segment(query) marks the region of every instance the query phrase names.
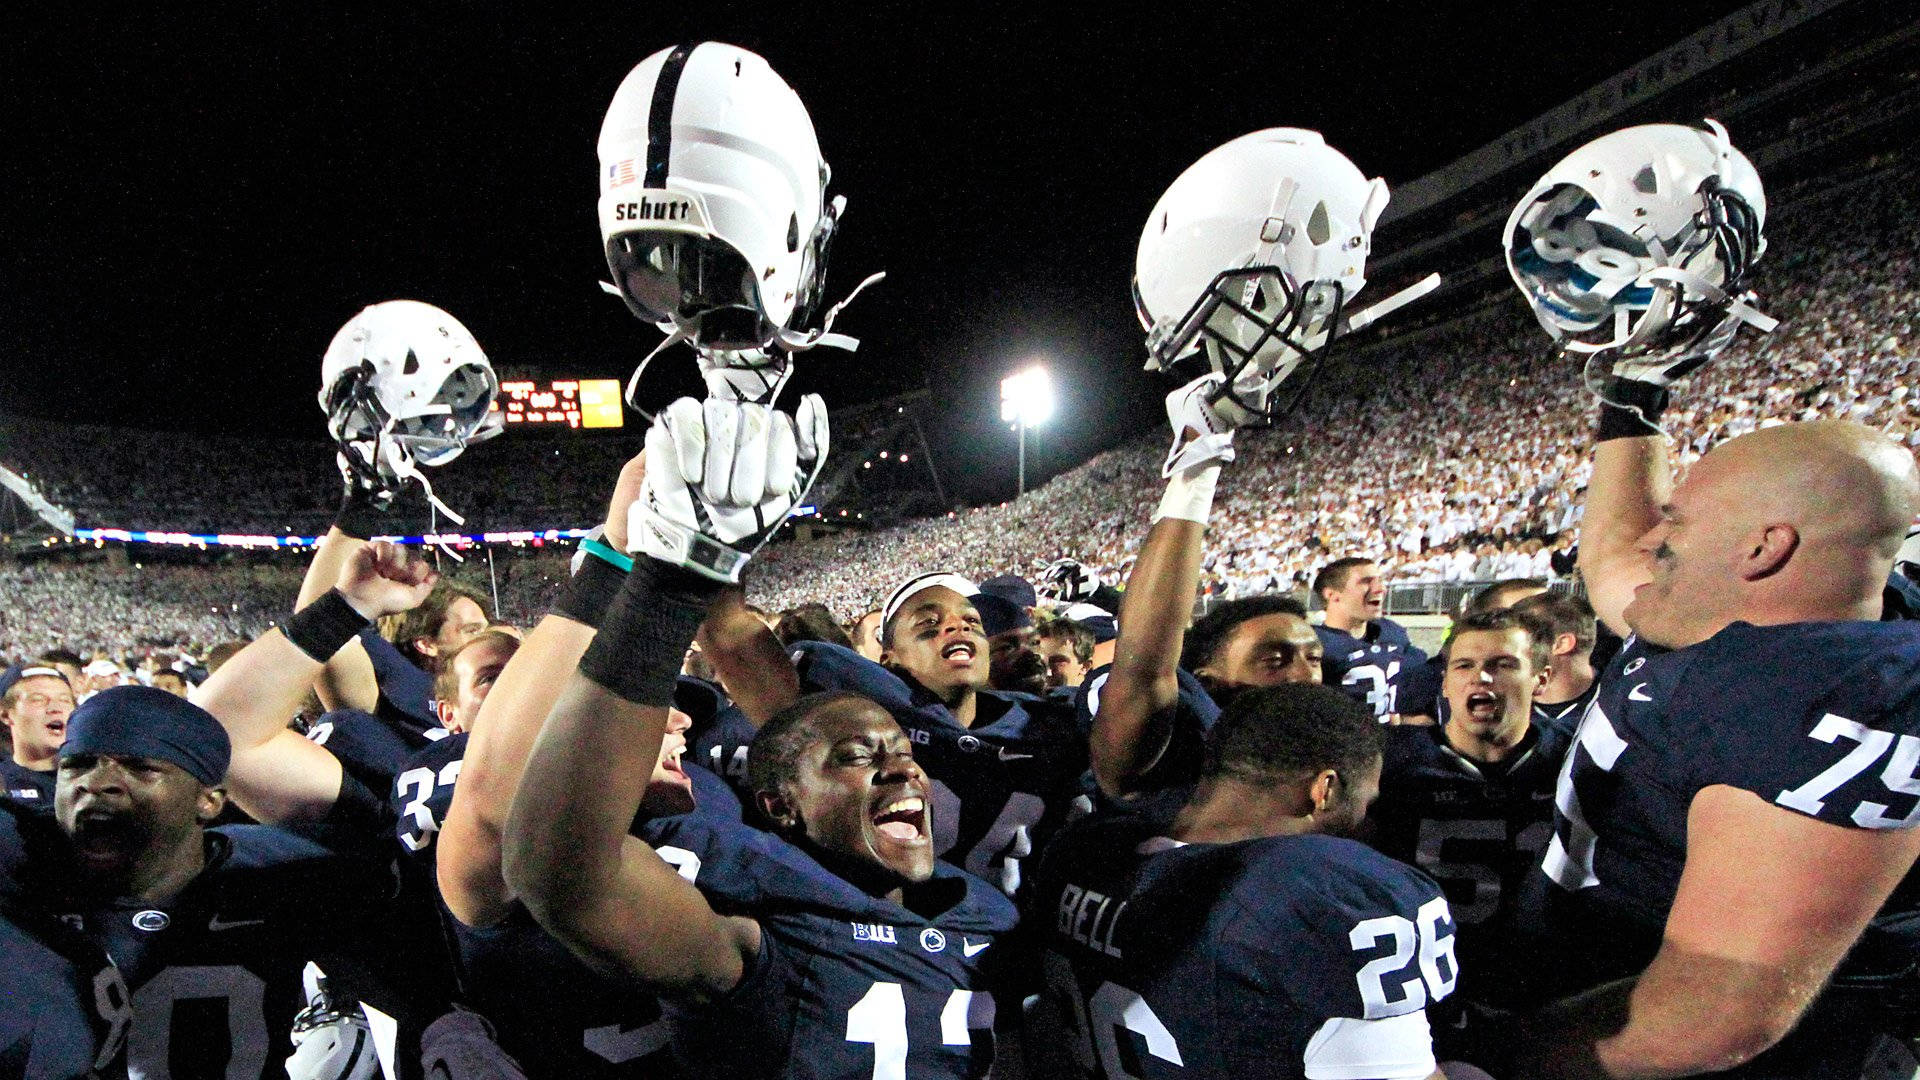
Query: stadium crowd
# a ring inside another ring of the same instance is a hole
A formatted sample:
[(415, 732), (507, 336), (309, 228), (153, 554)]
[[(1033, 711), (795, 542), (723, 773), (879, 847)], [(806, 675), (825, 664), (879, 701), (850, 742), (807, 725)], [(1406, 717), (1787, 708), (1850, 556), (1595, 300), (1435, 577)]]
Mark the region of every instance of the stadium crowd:
[[(1272, 429), (1245, 433), (1236, 466), (1250, 480), (1227, 494), (1213, 524), (1204, 587), (1217, 597), (1306, 589), (1316, 568), (1336, 552), (1364, 552), (1380, 560), (1393, 583), (1565, 576), (1589, 464), (1578, 447), (1587, 399), (1576, 362), (1551, 356), (1523, 311), (1504, 303), (1419, 340), (1380, 348), (1333, 372), (1314, 390), (1311, 409)], [(1715, 443), (1767, 424), (1824, 416), (1860, 420), (1920, 448), (1919, 327), (1920, 205), (1910, 171), (1899, 168), (1826, 192), (1785, 200), (1774, 233), (1781, 259), (1763, 267), (1768, 308), (1785, 324), (1777, 334), (1744, 338), (1696, 380), (1697, 400), (1666, 418), (1684, 466)], [(1140, 492), (1153, 488), (1163, 449), (1143, 437), (1097, 456), (1016, 500), (896, 527), (772, 545), (755, 567), (754, 600), (772, 611), (818, 601), (847, 619), (876, 605), (875, 584), (925, 566), (946, 566), (982, 579), (1003, 573), (1030, 574), (1063, 555), (1079, 559), (1110, 583), (1121, 583), (1144, 534)], [(238, 469), (241, 440), (67, 430), (39, 422), (0, 419), (7, 459), (88, 525), (203, 531), (312, 534), (322, 530), (332, 496), (331, 451), (323, 444), (283, 440), (245, 443), (248, 468)], [(148, 638), (175, 647), (227, 637), (214, 626), (264, 629), (258, 616), (272, 610), (246, 569), (180, 569), (123, 597), (118, 574), (38, 571), (53, 600), (99, 616), (61, 623), (41, 604), (8, 605), (10, 654), (23, 654), (58, 644), (124, 655)], [(483, 446), (434, 479), (440, 496), (485, 529), (575, 527), (593, 512), (592, 481), (613, 474), (638, 445), (631, 439), (520, 442), (508, 437)], [(500, 585), (507, 612), (537, 612), (565, 574), (557, 555)], [(1891, 243), (1872, 252), (1840, 240), (1862, 221)], [(129, 446), (108, 470), (86, 446)], [(134, 603), (137, 622), (108, 618), (118, 603)], [(504, 477), (543, 476), (540, 484), (506, 483)]]

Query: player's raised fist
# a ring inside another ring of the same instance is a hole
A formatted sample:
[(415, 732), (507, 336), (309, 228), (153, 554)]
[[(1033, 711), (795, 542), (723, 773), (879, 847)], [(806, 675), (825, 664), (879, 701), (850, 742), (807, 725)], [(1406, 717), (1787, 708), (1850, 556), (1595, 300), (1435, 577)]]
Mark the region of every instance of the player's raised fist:
[(808, 395), (792, 417), (753, 403), (719, 398), (677, 400), (659, 415), (646, 438), (646, 476), (629, 518), (628, 548), (685, 567), (717, 580), (737, 584), (746, 561), (790, 514), (823, 467), (828, 443), (827, 412), (817, 395)]
[(1163, 465), (1163, 478), (1198, 465), (1221, 463), (1233, 460), (1232, 438), (1234, 430), (1261, 418), (1220, 393), (1226, 382), (1225, 376), (1215, 373), (1199, 377), (1169, 394), (1164, 402), (1175, 440)]
[(423, 557), (396, 544), (385, 541), (370, 541), (361, 545), (347, 561), (336, 584), (349, 605), (365, 618), (372, 619), (411, 610), (425, 601), (439, 575)]

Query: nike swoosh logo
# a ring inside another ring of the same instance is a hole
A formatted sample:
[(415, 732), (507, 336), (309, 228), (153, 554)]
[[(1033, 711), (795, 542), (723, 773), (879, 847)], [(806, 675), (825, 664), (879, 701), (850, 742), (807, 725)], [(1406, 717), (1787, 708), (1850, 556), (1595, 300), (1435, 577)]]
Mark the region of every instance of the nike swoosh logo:
[(1035, 754), (1013, 752), (1004, 747), (999, 747), (998, 752), (999, 760), (1005, 762), (1034, 758)]
[(971, 957), (976, 955), (990, 946), (991, 942), (972, 943), (963, 938), (963, 954), (967, 957)]
[(1636, 701), (1650, 702), (1652, 699), (1650, 695), (1642, 693), (1647, 684), (1642, 682), (1630, 689), (1627, 695), (1629, 700)]
[(209, 931), (216, 932), (237, 928), (265, 924), (266, 920), (263, 918), (223, 921), (220, 916), (215, 915), (208, 924)]

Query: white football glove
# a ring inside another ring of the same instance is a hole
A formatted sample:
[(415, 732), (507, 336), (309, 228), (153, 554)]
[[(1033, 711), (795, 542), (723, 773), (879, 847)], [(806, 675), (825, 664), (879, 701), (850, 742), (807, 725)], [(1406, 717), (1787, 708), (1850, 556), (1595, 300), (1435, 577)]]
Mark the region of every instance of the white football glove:
[(1263, 419), (1224, 395), (1210, 401), (1225, 382), (1225, 375), (1213, 373), (1198, 378), (1169, 394), (1166, 399), (1166, 410), (1174, 435), (1174, 442), (1163, 465), (1163, 479), (1198, 465), (1230, 462), (1234, 456), (1232, 439), (1235, 429)]
[(792, 418), (760, 405), (716, 398), (676, 400), (658, 415), (646, 437), (647, 470), (642, 492), (630, 511), (628, 549), (727, 583), (738, 584), (747, 561), (792, 513), (824, 466), (828, 445), (828, 413), (819, 395), (807, 395)]

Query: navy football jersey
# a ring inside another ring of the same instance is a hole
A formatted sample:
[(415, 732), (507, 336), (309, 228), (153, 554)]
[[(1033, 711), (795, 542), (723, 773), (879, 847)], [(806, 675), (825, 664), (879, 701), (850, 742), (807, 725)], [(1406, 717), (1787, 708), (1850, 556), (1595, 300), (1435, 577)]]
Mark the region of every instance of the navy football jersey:
[[(514, 903), (501, 923), (483, 928), (467, 927), (440, 907), (439, 914), (454, 951), (460, 1002), (491, 1021), (501, 1047), (536, 1075), (596, 1078), (672, 1076), (667, 1027), (657, 997), (596, 973), (537, 925), (522, 904)], [(395, 833), (411, 881), (437, 898), (434, 876), (437, 835), (446, 819), (469, 737), (463, 732), (429, 745), (408, 761), (397, 776), (391, 801)], [(708, 771), (688, 765), (699, 813), (738, 821), (741, 805), (726, 784)], [(419, 952), (429, 955), (431, 942), (421, 940)]]
[(424, 727), (407, 720), (399, 720), (351, 709), (342, 709), (325, 713), (307, 732), (308, 739), (324, 747), (337, 758), (348, 775), (375, 793), (387, 793), (410, 758), (427, 746), (448, 736), (450, 732), (436, 724)]
[(751, 798), (747, 777), (748, 749), (757, 730), (742, 710), (732, 703), (718, 685), (683, 674), (677, 680), (673, 705), (692, 719), (692, 726), (687, 733), (688, 749), (685, 758), (724, 779), (743, 801)]
[(380, 635), (374, 626), (360, 631), (359, 638), (373, 666), (379, 695), (374, 712), (383, 719), (400, 726), (438, 728), (439, 720), (433, 706), (433, 677), (406, 658), (397, 647)]
[[(110, 1021), (93, 1007), (96, 999), (125, 1004), (124, 986), (102, 953), (91, 967), (47, 944), (43, 939), (0, 914), (0, 994), (0, 1077), (11, 1080), (70, 1080), (108, 1062), (95, 1062), (100, 1046), (118, 1043), (109, 1030)], [(65, 928), (37, 927), (55, 937), (62, 936)], [(89, 945), (72, 951), (82, 956), (93, 951)]]
[(1386, 730), (1380, 793), (1370, 813), (1373, 845), (1384, 854), (1422, 869), (1442, 886), (1459, 929), (1458, 951), (1467, 976), (1461, 987), (1465, 998), (1513, 1007), (1519, 987), (1507, 973), (1523, 962), (1512, 953), (1519, 897), (1553, 832), (1553, 802), (1556, 780), (1569, 743), (1568, 735), (1532, 724), (1515, 753), (1499, 763), (1478, 763), (1453, 750), (1442, 726), (1391, 727)]
[(690, 1074), (733, 1077), (981, 1077), (991, 1064), (994, 996), (1020, 958), (1007, 954), (1005, 937), (1017, 922), (1012, 903), (982, 880), (940, 863), (932, 880), (913, 887), (919, 911), (866, 894), (829, 872), (802, 849), (759, 829), (694, 814), (647, 824), (644, 835), (725, 914), (753, 917), (761, 927), (761, 946), (738, 985), (721, 1000), (697, 1009), (669, 1006), (677, 1053)]
[(380, 858), (343, 855), (290, 833), (261, 826), (232, 826), (206, 831), (206, 868), (178, 895), (165, 903), (94, 899), (69, 888), (62, 836), (48, 819), (40, 818), (52, 832), (35, 838), (23, 829), (0, 832), (0, 862), (23, 903), (85, 944), (83, 949), (61, 949), (76, 965), (104, 952), (120, 982), (94, 1001), (95, 1010), (108, 1024), (100, 1052), (117, 1058), (127, 1074), (155, 1079), (173, 1076), (284, 1077), (293, 1014), (306, 1003), (300, 976), (307, 961), (318, 961), (332, 974), (354, 972), (363, 989), (381, 954), (379, 926), (393, 889), (391, 867)]
[(1427, 660), (1426, 654), (1412, 644), (1405, 629), (1390, 619), (1382, 618), (1369, 623), (1363, 636), (1357, 637), (1323, 625), (1314, 626), (1324, 648), (1323, 683), (1339, 687), (1384, 720), (1389, 714), (1420, 711), (1433, 700), (1399, 700), (1411, 681), (1416, 689), (1426, 684), (1414, 674)]
[(1457, 979), (1451, 917), (1439, 889), (1421, 873), (1351, 840), (1318, 835), (1264, 838), (1229, 844), (1179, 845), (1136, 816), (1102, 816), (1070, 826), (1049, 849), (1038, 876), (1028, 915), (1045, 937), (1047, 996), (1062, 1021), (1078, 1074), (1108, 1079), (1307, 1077), (1309, 1054), (1330, 1042), (1368, 1047), (1371, 1069), (1313, 1072), (1325, 1076), (1425, 1075), (1434, 1068), (1424, 1008), (1450, 993)]
[(432, 876), (434, 840), (446, 818), (469, 739), (468, 733), (457, 733), (428, 744), (402, 763), (393, 781), (390, 798), (395, 817), (395, 836), (402, 852), (413, 862), (426, 867), (428, 876)]
[(0, 756), (0, 796), (32, 807), (51, 812), (57, 773), (53, 770), (44, 771), (31, 769), (19, 764), (10, 757)]
[[(1172, 716), (1167, 748), (1148, 774), (1138, 781), (1140, 790), (1187, 789), (1197, 782), (1204, 762), (1204, 739), (1222, 711), (1200, 680), (1185, 669), (1176, 669), (1178, 690)], [(1111, 670), (1111, 665), (1103, 665), (1090, 671), (1073, 698), (1076, 721), (1083, 738), (1089, 738)]]
[(943, 858), (1014, 893), (1022, 880), (1022, 863), (1048, 835), (1073, 814), (1090, 806), (1087, 742), (1067, 708), (1027, 695), (978, 691), (975, 725), (966, 728), (929, 692), (849, 649), (821, 642), (801, 642), (791, 650), (803, 687), (811, 690), (855, 692), (885, 707), (913, 742), (915, 758), (931, 779), (935, 851)]
[[(1720, 784), (1751, 792), (1779, 807), (1845, 828), (1886, 829), (1920, 827), (1920, 627), (1910, 622), (1823, 622), (1761, 627), (1736, 622), (1703, 643), (1672, 652), (1631, 640), (1605, 671), (1597, 700), (1587, 712), (1557, 784), (1555, 833), (1543, 858), (1550, 943), (1559, 949), (1542, 957), (1575, 990), (1642, 970), (1657, 950), (1685, 861), (1688, 811), (1697, 792)], [(1810, 1031), (1842, 1053), (1861, 1045), (1815, 1015), (1824, 1007), (1906, 999), (1909, 1013), (1920, 988), (1920, 877), (1911, 871), (1870, 924), (1796, 1033), (1739, 1075), (1789, 1075), (1791, 1070), (1767, 1072), (1768, 1062), (1804, 1049)]]
[(1442, 656), (1432, 656), (1419, 663), (1403, 666), (1400, 687), (1395, 699), (1396, 711), (1404, 715), (1433, 717), (1437, 719), (1443, 718), (1445, 661)]
[(41, 896), (54, 884), (50, 872), (64, 858), (64, 840), (50, 814), (15, 801), (0, 799), (0, 1077), (66, 1080), (109, 1065), (125, 1038), (127, 989), (111, 960), (79, 927), (62, 920), (39, 903)]

